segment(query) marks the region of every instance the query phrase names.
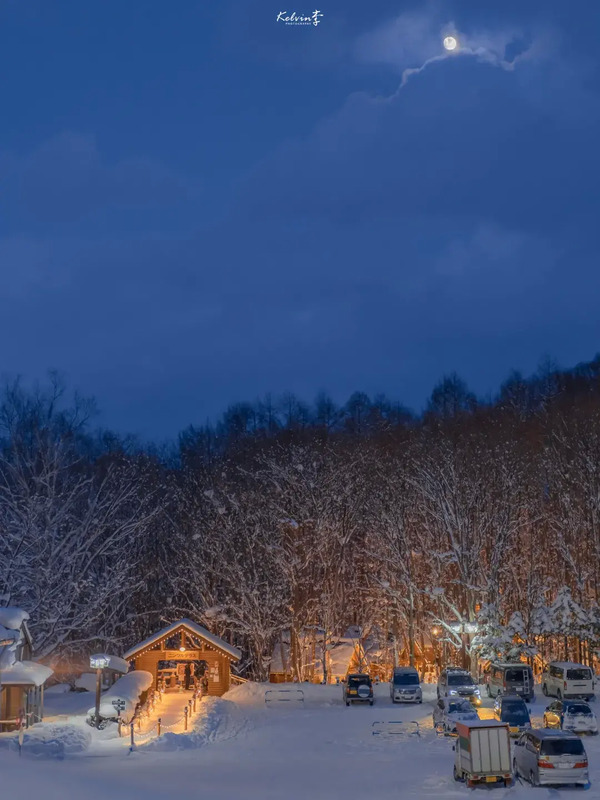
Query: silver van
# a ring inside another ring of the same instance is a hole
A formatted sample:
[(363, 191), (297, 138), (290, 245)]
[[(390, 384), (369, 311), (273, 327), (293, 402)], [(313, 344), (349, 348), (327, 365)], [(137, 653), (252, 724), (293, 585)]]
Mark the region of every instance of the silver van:
[(589, 786), (588, 758), (582, 740), (574, 733), (545, 729), (525, 732), (515, 743), (513, 753), (513, 770), (516, 777), (522, 776), (535, 786), (574, 784)]
[(529, 702), (535, 700), (534, 689), (534, 679), (532, 670), (530, 666), (521, 662), (512, 663), (493, 663), (490, 668), (487, 684), (487, 693), (489, 697), (496, 697), (500, 695), (515, 694)]
[(422, 703), (422, 690), (420, 686), (419, 674), (414, 667), (398, 667), (394, 669), (390, 683), (390, 696), (393, 703), (404, 702), (411, 702)]

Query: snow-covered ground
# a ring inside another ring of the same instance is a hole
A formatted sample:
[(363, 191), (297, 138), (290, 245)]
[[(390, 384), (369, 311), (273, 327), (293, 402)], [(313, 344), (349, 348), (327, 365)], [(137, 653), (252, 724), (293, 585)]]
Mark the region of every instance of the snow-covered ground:
[[(274, 703), (265, 707), (264, 691), (282, 686), (249, 684), (234, 689), (223, 698), (204, 699), (186, 735), (179, 725), (158, 740), (148, 737), (130, 754), (126, 742), (104, 732), (95, 732), (72, 719), (70, 725), (46, 725), (48, 736), (69, 741), (60, 761), (40, 747), (34, 757), (20, 759), (15, 751), (0, 747), (1, 795), (22, 800), (26, 798), (105, 800), (108, 793), (142, 800), (170, 800), (178, 795), (228, 800), (238, 797), (250, 800), (293, 800), (342, 798), (346, 800), (397, 800), (401, 798), (462, 798), (473, 796), (471, 790), (452, 780), (453, 740), (435, 735), (430, 718), (435, 688), (427, 686), (422, 706), (395, 706), (390, 702), (388, 684), (376, 686), (376, 704), (347, 707), (341, 703), (341, 687), (292, 686), (305, 692), (304, 703)], [(583, 790), (536, 788), (518, 783), (510, 788), (482, 788), (475, 792), (492, 792), (496, 798), (574, 798)], [(388, 738), (372, 735), (373, 721), (420, 721), (422, 738)], [(589, 756), (592, 786), (585, 797), (600, 798), (600, 736), (583, 739)], [(176, 693), (165, 696), (160, 715), (175, 721), (186, 698)], [(533, 724), (539, 724), (547, 700), (540, 695), (532, 706)], [(482, 715), (491, 715), (491, 701), (485, 700)], [(600, 703), (592, 704), (600, 715)], [(61, 705), (56, 696), (52, 706)], [(82, 731), (89, 736), (86, 744)]]

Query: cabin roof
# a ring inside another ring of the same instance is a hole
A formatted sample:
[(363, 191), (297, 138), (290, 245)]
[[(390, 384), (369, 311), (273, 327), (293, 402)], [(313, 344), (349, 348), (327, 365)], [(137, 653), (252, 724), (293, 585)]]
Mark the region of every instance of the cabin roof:
[(238, 661), (241, 657), (241, 652), (238, 648), (234, 647), (202, 626), (186, 618), (183, 618), (160, 630), (140, 643), (133, 646), (123, 655), (124, 659), (129, 660), (141, 651), (147, 649), (153, 645), (183, 629), (185, 629), (195, 636), (207, 642), (233, 660)]

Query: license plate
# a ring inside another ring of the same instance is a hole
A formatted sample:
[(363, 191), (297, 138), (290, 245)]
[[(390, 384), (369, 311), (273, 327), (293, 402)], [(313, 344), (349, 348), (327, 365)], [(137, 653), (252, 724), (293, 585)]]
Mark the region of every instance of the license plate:
[(496, 782), (496, 780), (497, 780), (495, 776), (490, 776), (485, 778), (485, 781), (488, 783)]
[(562, 762), (564, 763), (559, 763), (556, 765), (558, 769), (568, 769), (572, 768), (572, 764), (568, 762)]

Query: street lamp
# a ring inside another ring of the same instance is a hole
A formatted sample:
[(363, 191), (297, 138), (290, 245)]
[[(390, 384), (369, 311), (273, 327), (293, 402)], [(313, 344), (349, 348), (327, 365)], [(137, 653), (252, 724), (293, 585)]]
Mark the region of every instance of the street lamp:
[(100, 723), (100, 703), (102, 683), (102, 671), (110, 665), (110, 656), (103, 654), (96, 654), (91, 656), (90, 657), (90, 667), (96, 670), (96, 690), (95, 719), (96, 727), (98, 730)]

